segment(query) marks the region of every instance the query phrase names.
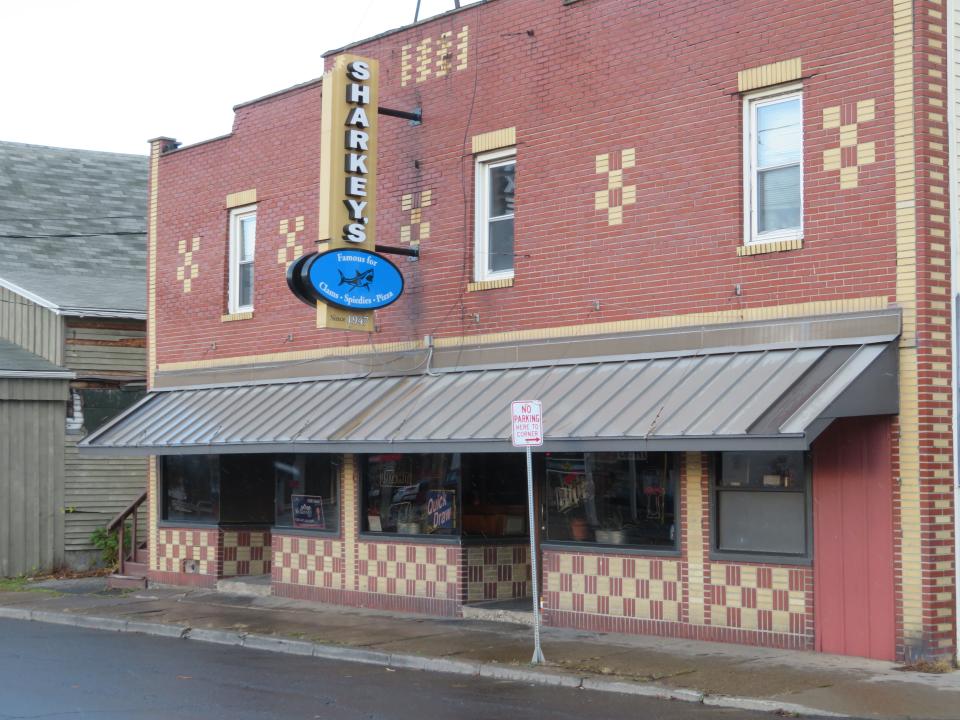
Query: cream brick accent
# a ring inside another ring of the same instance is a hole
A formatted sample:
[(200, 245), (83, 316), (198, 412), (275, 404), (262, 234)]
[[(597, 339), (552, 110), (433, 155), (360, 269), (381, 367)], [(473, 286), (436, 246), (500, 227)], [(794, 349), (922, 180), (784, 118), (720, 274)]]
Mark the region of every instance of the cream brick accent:
[(221, 315), (221, 322), (228, 322), (252, 319), (254, 315), (252, 310), (240, 313), (228, 314)]
[(227, 209), (243, 206), (257, 202), (257, 191), (255, 188), (228, 194), (226, 197), (225, 204)]
[(467, 287), (467, 292), (473, 292), (510, 287), (514, 285), (514, 278), (503, 278), (503, 279), (483, 281), (470, 282)]
[(791, 240), (757, 243), (742, 245), (737, 248), (737, 256), (749, 256), (802, 249), (804, 241), (800, 238)]
[(473, 136), (472, 139), (472, 153), (475, 154), (503, 148), (511, 147), (516, 145), (516, 127), (509, 127)]
[(701, 482), (703, 469), (701, 452), (687, 452), (686, 457), (686, 516), (683, 521), (686, 528), (688, 571), (689, 622), (694, 625), (703, 625), (705, 621), (705, 575), (704, 540), (701, 520), (705, 511)]
[[(627, 148), (614, 155), (608, 153), (597, 155), (595, 159), (596, 174), (606, 175), (606, 189), (595, 191), (594, 196), (595, 211), (606, 212), (608, 226), (620, 225), (623, 221), (623, 211), (626, 206), (636, 204), (636, 185), (624, 185), (624, 170), (635, 168), (636, 156), (636, 148)], [(615, 168), (611, 167), (615, 157), (619, 167)]]
[(802, 79), (802, 63), (800, 57), (743, 70), (738, 72), (738, 92), (744, 92), (760, 88)]
[(358, 516), (357, 500), (359, 491), (356, 461), (356, 456), (351, 454), (343, 455), (341, 470), (341, 488), (344, 510), (344, 518), (343, 541), (345, 548), (344, 568), (345, 590), (357, 590), (357, 564), (359, 548), (356, 520)]

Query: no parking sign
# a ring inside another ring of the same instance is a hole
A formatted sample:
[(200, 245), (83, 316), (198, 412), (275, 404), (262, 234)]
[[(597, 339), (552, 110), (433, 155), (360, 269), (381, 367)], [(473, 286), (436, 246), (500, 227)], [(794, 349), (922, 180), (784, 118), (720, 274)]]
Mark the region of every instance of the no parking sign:
[(542, 406), (540, 401), (532, 400), (530, 401), (513, 401), (511, 405), (512, 423), (512, 444), (516, 447), (530, 447), (543, 445), (543, 435)]

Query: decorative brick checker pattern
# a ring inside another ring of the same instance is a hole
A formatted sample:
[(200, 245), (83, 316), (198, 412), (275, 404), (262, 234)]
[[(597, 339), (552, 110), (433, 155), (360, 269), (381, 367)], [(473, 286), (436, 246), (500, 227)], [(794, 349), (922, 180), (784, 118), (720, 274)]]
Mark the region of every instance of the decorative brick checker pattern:
[(220, 576), (219, 555), (219, 530), (175, 529), (160, 528), (157, 533), (157, 570), (161, 572), (193, 574), (215, 577)]
[(523, 598), (530, 596), (530, 572), (529, 547), (522, 545), (505, 545), (486, 547), (466, 547), (466, 602)]
[(365, 542), (360, 542), (357, 571), (360, 592), (406, 597), (426, 598), (459, 601), (460, 548), (454, 547)]
[(272, 578), (274, 583), (292, 584), (316, 588), (344, 589), (344, 546), (341, 541), (297, 536), (283, 536), (273, 535), (273, 559)]
[(745, 565), (711, 564), (705, 593), (706, 603), (709, 608), (709, 624), (713, 626), (800, 636), (813, 635), (812, 605), (812, 573), (809, 569)]
[(284, 245), (277, 252), (277, 262), (285, 268), (295, 259), (303, 255), (303, 249), (302, 238), (298, 240), (298, 234), (303, 232), (305, 224), (304, 216), (298, 216), (292, 219), (285, 219), (279, 222), (279, 233), (284, 239)]
[[(876, 148), (874, 142), (859, 142), (858, 131), (861, 124), (874, 121), (876, 116), (874, 99), (866, 99), (856, 103), (855, 107), (835, 106), (823, 108), (823, 130), (839, 129), (839, 145), (823, 151), (824, 171), (839, 171), (840, 189), (852, 189), (858, 187), (859, 179), (859, 168), (876, 162)], [(845, 111), (852, 114), (852, 122), (843, 123), (843, 115)]]
[(405, 87), (412, 83), (419, 84), (432, 77), (444, 77), (450, 72), (464, 70), (468, 66), (469, 43), (469, 26), (464, 26), (454, 35), (453, 30), (442, 33), (435, 39), (431, 37), (424, 38), (415, 44), (406, 44), (401, 47), (401, 86)]
[(672, 559), (654, 559), (547, 552), (544, 561), (544, 583), (547, 606), (552, 609), (597, 615), (677, 622), (680, 618), (680, 583), (682, 575), (682, 561)]
[(221, 577), (270, 574), (272, 561), (271, 534), (270, 530), (223, 531), (223, 564)]
[(609, 153), (597, 155), (595, 161), (596, 174), (606, 175), (607, 188), (595, 192), (595, 210), (606, 212), (608, 226), (622, 225), (624, 207), (634, 204), (636, 200), (636, 185), (624, 185), (624, 170), (635, 168), (636, 160), (636, 149), (631, 148), (615, 153)]
[(189, 244), (189, 248), (186, 240), (180, 240), (178, 244), (178, 253), (180, 257), (180, 261), (177, 269), (177, 277), (178, 281), (182, 282), (183, 293), (191, 293), (192, 280), (197, 278), (199, 274), (199, 264), (194, 261), (194, 255), (200, 250), (200, 237), (193, 237)]
[(413, 247), (418, 247), (421, 241), (430, 238), (430, 223), (422, 220), (423, 210), (431, 206), (432, 202), (432, 190), (428, 189), (416, 193), (404, 194), (401, 198), (401, 210), (405, 213), (409, 213), (409, 224), (400, 226), (400, 241), (409, 244)]

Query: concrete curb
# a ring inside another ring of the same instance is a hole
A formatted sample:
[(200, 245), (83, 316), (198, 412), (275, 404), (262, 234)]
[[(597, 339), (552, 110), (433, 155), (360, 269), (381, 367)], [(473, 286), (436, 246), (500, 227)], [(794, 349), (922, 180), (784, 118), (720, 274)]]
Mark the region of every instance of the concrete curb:
[(357, 648), (326, 645), (286, 638), (212, 629), (143, 622), (58, 612), (39, 611), (13, 607), (0, 607), (0, 618), (41, 622), (97, 630), (134, 633), (241, 647), (258, 650), (407, 669), (465, 675), (547, 686), (574, 688), (688, 702), (733, 709), (788, 713), (799, 716), (844, 718), (849, 716), (790, 703), (764, 699), (704, 694), (696, 691), (587, 676), (497, 664), (389, 653)]

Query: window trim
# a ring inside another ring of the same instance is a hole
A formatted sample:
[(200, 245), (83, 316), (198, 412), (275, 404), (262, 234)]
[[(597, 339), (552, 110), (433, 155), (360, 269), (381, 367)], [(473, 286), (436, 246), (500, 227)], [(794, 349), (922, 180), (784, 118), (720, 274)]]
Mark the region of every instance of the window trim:
[(253, 250), (253, 259), (249, 262), (255, 269), (256, 239), (256, 224), (257, 206), (253, 204), (231, 209), (229, 217), (229, 272), (228, 295), (228, 314), (232, 315), (247, 312), (253, 312), (254, 308), (253, 299), (253, 287), (251, 287), (251, 303), (247, 305), (239, 305), (240, 263), (239, 259), (240, 227), (241, 221), (253, 215), (255, 224)]
[[(722, 490), (717, 482), (722, 459), (722, 452), (714, 452), (709, 467), (709, 488), (710, 560), (744, 563), (761, 563), (781, 565), (813, 566), (814, 549), (813, 538), (814, 532), (813, 521), (813, 460), (811, 451), (804, 451), (804, 490), (805, 552), (801, 554), (774, 553), (763, 551), (745, 551), (719, 549), (719, 495)], [(800, 492), (763, 489), (740, 489), (726, 488), (726, 492), (756, 492), (760, 493), (781, 492)]]
[[(515, 278), (515, 262), (509, 270), (491, 272), (487, 269), (489, 253), (489, 224), (492, 219), (488, 215), (489, 172), (492, 168), (512, 163), (514, 164), (516, 178), (516, 148), (512, 147), (475, 155), (475, 197), (474, 214), (475, 218), (474, 267), (474, 281), (479, 282), (492, 281)], [(514, 224), (514, 244), (516, 240), (516, 207), (513, 214)], [(509, 216), (501, 216), (496, 219), (505, 219)]]
[[(748, 246), (783, 241), (802, 240), (804, 235), (804, 154), (803, 111), (803, 88), (801, 82), (763, 89), (743, 94), (743, 180), (744, 216), (744, 246)], [(755, 137), (756, 123), (756, 108), (794, 98), (798, 99), (800, 103), (801, 137), (800, 144), (800, 227), (766, 232), (761, 235), (758, 231), (757, 198)]]

